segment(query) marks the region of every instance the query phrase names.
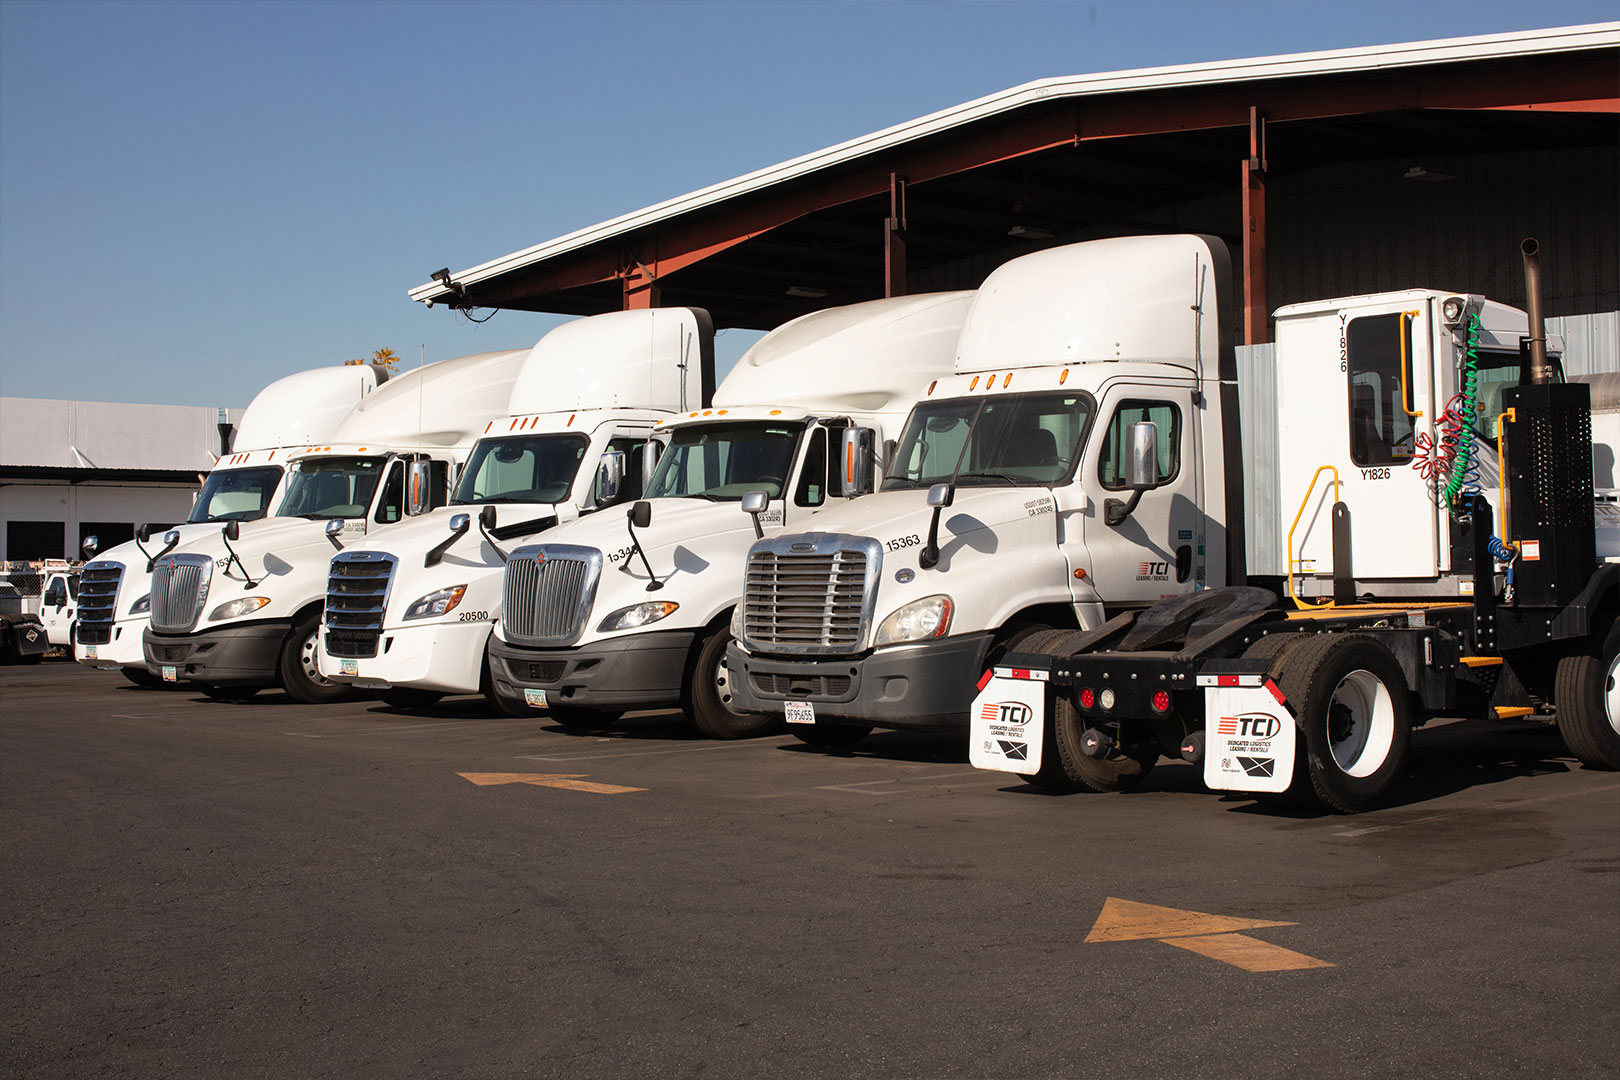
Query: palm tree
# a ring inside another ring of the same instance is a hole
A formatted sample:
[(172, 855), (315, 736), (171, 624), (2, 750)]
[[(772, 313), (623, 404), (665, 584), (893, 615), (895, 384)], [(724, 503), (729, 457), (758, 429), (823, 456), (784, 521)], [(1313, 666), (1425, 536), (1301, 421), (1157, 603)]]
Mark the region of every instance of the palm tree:
[(346, 361), (344, 366), (352, 366), (370, 364), (380, 367), (392, 374), (397, 373), (397, 366), (399, 359), (392, 349), (384, 347), (377, 350), (370, 359), (360, 358)]

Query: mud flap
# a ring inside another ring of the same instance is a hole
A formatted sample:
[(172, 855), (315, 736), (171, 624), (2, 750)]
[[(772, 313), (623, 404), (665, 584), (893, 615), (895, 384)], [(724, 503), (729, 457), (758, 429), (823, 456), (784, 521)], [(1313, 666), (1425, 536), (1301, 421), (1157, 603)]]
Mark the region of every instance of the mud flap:
[(986, 672), (972, 706), (970, 721), (970, 763), (975, 768), (1029, 775), (1039, 771), (1047, 710), (1046, 703), (1049, 673), (1045, 670), (998, 667)]
[(1199, 673), (1196, 684), (1205, 691), (1205, 734), (1204, 781), (1210, 789), (1251, 793), (1279, 793), (1287, 790), (1292, 780), (1297, 745), (1297, 725), (1274, 681), (1261, 674), (1229, 675)]

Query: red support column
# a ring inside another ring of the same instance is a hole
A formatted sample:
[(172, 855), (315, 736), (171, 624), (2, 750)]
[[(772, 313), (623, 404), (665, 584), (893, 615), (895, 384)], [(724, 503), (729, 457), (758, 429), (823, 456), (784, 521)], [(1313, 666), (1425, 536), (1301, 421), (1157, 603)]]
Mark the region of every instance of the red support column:
[(1265, 265), (1266, 259), (1265, 175), (1266, 171), (1265, 116), (1255, 107), (1250, 107), (1250, 155), (1243, 164), (1242, 206), (1244, 223), (1243, 263), (1244, 307), (1244, 343), (1250, 345), (1265, 343), (1269, 339)]
[(905, 190), (905, 180), (896, 174), (890, 173), (891, 215), (885, 219), (885, 297), (894, 297), (906, 295), (907, 290)]
[(623, 274), (623, 310), (652, 309), (660, 306), (660, 288), (652, 270), (638, 262), (632, 268)]

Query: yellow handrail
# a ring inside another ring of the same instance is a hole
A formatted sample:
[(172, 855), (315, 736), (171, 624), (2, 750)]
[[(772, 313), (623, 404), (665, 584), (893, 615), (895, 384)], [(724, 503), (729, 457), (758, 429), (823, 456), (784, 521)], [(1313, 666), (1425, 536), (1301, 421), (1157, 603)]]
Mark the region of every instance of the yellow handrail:
[(1501, 522), (1499, 527), (1501, 539), (1505, 545), (1512, 546), (1511, 532), (1509, 526), (1509, 512), (1506, 482), (1505, 457), (1505, 438), (1504, 423), (1516, 423), (1516, 409), (1508, 408), (1498, 416), (1497, 421), (1499, 500)]
[(1401, 391), (1401, 402), (1403, 410), (1409, 417), (1422, 417), (1423, 411), (1414, 411), (1408, 407), (1409, 396), (1408, 385), (1408, 376), (1409, 358), (1407, 345), (1408, 335), (1408, 321), (1420, 315), (1420, 310), (1401, 312), (1401, 321), (1399, 334), (1401, 355), (1401, 361), (1399, 370)]
[(1297, 608), (1334, 606), (1332, 599), (1320, 604), (1311, 604), (1299, 598), (1294, 585), (1294, 572), (1296, 564), (1302, 564), (1304, 559), (1295, 560), (1293, 556), (1293, 537), (1298, 524), (1309, 501), (1317, 480), (1324, 471), (1331, 472), (1333, 477), (1334, 502), (1339, 502), (1340, 481), (1336, 467), (1328, 464), (1318, 468), (1314, 473), (1289, 532), (1287, 540), (1288, 582), (1288, 590), (1290, 598), (1295, 603)]

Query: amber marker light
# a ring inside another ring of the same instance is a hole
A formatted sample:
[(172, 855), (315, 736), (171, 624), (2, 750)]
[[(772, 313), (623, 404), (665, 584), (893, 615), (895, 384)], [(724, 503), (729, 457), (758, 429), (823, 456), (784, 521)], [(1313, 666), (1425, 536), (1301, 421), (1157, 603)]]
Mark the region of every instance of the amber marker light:
[(1059, 385), (1063, 385), (1065, 383), (1069, 373), (1069, 369), (1065, 368), (1060, 374)]
[(1004, 389), (1009, 385), (1012, 375), (1011, 371), (1005, 375), (1002, 385)]
[(1087, 578), (1087, 571), (1083, 568), (1076, 568), (1073, 573), (1074, 578), (1078, 580), (1083, 580)]

